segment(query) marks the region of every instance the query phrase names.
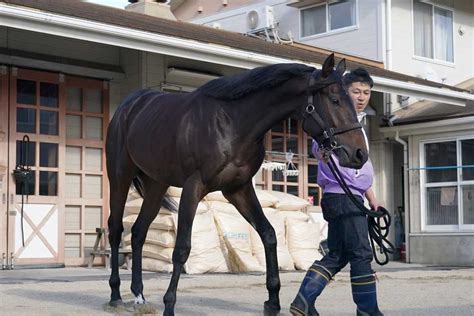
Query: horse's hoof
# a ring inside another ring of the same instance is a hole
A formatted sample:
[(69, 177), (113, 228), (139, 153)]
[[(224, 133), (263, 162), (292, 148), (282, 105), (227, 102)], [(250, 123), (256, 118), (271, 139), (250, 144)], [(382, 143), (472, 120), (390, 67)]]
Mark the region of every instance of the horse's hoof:
[(134, 312), (134, 314), (142, 315), (143, 314), (153, 314), (153, 315), (157, 314), (157, 309), (151, 304), (148, 303), (144, 304), (136, 304), (133, 306)]
[(175, 314), (174, 315), (174, 310), (167, 310), (166, 307), (164, 313), (163, 311), (163, 316), (174, 316)]
[(127, 310), (127, 308), (126, 303), (125, 305), (121, 299), (119, 300), (112, 300), (108, 303), (104, 304), (104, 310), (107, 312), (115, 314), (120, 314)]
[(123, 301), (120, 299), (116, 300), (112, 300), (109, 302), (109, 306), (115, 308), (120, 307), (124, 305)]
[(281, 308), (278, 303), (278, 305), (273, 304), (275, 305), (272, 306), (267, 300), (264, 304), (264, 316), (272, 316), (279, 315), (280, 313)]

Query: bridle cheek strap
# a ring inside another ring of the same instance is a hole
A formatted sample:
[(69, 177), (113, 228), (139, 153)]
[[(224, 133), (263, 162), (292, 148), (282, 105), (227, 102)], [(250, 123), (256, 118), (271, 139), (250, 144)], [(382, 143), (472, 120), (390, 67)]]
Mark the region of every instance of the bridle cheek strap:
[[(309, 116), (315, 121), (322, 131), (322, 135), (323, 139), (320, 142), (320, 147), (326, 151), (330, 152), (339, 146), (335, 138), (336, 135), (345, 133), (354, 130), (363, 128), (359, 122), (354, 123), (338, 128), (328, 128), (324, 120), (316, 110), (314, 103), (314, 94), (309, 91), (311, 86), (315, 84), (315, 79), (313, 75), (311, 75), (309, 80), (308, 87), (308, 103), (303, 114), (303, 119), (306, 120)], [(323, 84), (320, 84), (316, 91), (317, 91), (328, 85), (334, 82), (327, 82)]]

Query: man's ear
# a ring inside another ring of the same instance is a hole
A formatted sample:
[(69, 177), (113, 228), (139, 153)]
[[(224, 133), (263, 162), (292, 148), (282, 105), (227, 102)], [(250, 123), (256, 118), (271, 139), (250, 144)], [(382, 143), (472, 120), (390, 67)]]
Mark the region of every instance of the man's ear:
[(340, 73), (342, 75), (343, 75), (346, 69), (346, 63), (345, 58), (341, 60), (336, 67), (336, 71)]
[(335, 63), (334, 58), (334, 53), (333, 53), (327, 57), (323, 64), (321, 77), (322, 76), (324, 78), (328, 77), (330, 75), (334, 68)]

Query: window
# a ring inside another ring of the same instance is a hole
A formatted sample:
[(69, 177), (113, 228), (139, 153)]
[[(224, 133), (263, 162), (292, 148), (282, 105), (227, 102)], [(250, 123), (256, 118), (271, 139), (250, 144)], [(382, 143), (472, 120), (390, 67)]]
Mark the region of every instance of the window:
[(453, 12), (449, 10), (418, 0), (413, 0), (414, 20), (414, 37), (415, 55), (428, 58), (450, 62), (454, 62), (453, 41)]
[(424, 143), (422, 152), (424, 156), (422, 160), (426, 166), (421, 170), (422, 188), (424, 197), (423, 201), (425, 212), (425, 225), (429, 228), (454, 230), (469, 229), (474, 228), (474, 138), (472, 139), (455, 139), (447, 141)]
[(307, 8), (301, 10), (301, 37), (305, 37), (353, 26), (356, 26), (356, 0), (343, 0), (341, 1), (332, 1), (328, 5), (328, 3)]

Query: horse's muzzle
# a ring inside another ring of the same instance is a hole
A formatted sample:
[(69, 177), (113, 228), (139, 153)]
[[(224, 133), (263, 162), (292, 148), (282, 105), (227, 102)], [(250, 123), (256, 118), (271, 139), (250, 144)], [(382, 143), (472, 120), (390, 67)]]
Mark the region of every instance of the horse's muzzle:
[(355, 149), (344, 147), (346, 146), (342, 146), (335, 150), (335, 153), (338, 158), (339, 164), (343, 167), (351, 168), (356, 169), (360, 169), (367, 162), (368, 158), (368, 152), (364, 149), (359, 148)]

